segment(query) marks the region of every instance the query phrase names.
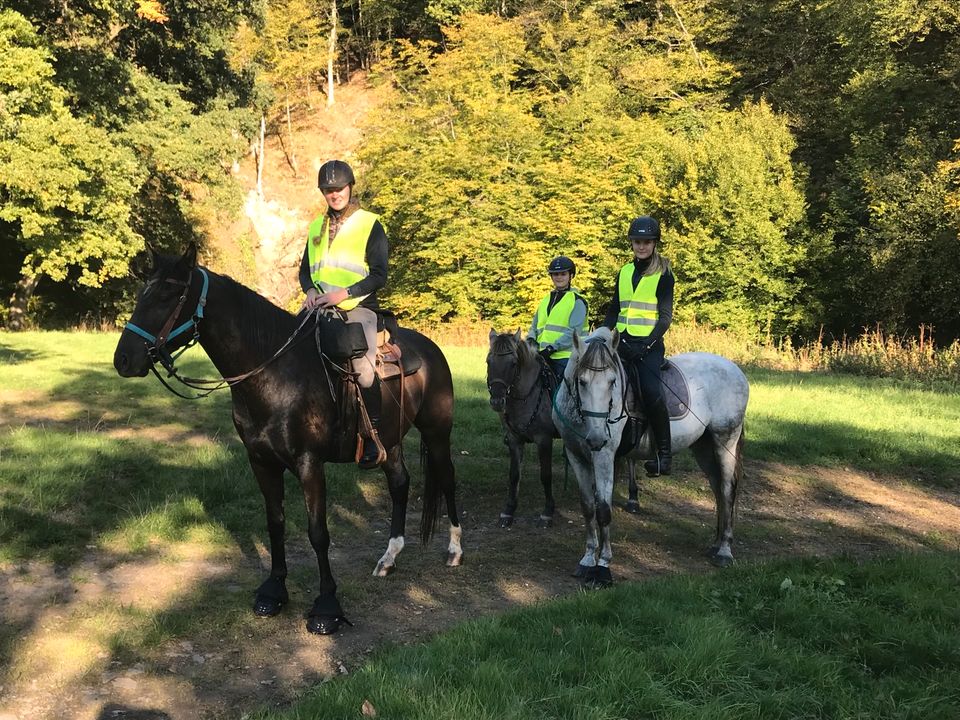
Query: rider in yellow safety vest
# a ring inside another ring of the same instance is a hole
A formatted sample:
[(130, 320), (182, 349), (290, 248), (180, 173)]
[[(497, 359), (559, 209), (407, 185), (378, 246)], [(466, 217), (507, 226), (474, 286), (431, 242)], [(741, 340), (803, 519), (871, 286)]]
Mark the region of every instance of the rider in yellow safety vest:
[(547, 270), (555, 288), (543, 298), (534, 314), (527, 338), (536, 341), (540, 353), (548, 363), (558, 379), (562, 377), (571, 354), (573, 330), (577, 330), (581, 335), (587, 333), (587, 303), (577, 290), (571, 287), (571, 282), (576, 273), (575, 263), (567, 256), (560, 256), (551, 261)]

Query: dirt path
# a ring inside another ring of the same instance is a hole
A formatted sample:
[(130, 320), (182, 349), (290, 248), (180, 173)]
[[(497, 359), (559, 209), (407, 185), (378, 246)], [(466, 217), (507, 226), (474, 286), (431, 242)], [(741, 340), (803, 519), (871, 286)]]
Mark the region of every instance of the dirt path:
[[(336, 535), (331, 557), (353, 627), (323, 639), (306, 633), (302, 616), (311, 602), (315, 580), (314, 561), (302, 538), (290, 537), (291, 603), (277, 619), (239, 623), (243, 632), (203, 632), (197, 639), (169, 641), (143, 657), (116, 657), (106, 643), (93, 663), (72, 663), (72, 657), (91, 657), (90, 648), (109, 635), (111, 616), (97, 609), (110, 606), (147, 617), (175, 603), (191, 602), (198, 588), (236, 609), (238, 595), (248, 596), (268, 558), (261, 547), (259, 563), (241, 555), (210, 558), (189, 542), (142, 559), (118, 559), (95, 551), (67, 573), (39, 563), (0, 568), (0, 620), (18, 626), (24, 613), (38, 614), (31, 633), (19, 641), (0, 692), (0, 720), (44, 718), (235, 718), (260, 707), (287, 704), (316, 682), (353, 671), (372, 650), (418, 641), (459, 622), (579, 591), (570, 573), (582, 552), (582, 526), (571, 489), (563, 493), (554, 528), (537, 530), (532, 514), (521, 517), (510, 531), (494, 528), (496, 498), (464, 500), (466, 565), (453, 571), (442, 566), (443, 532), (425, 549), (410, 544), (400, 557), (399, 570), (384, 580), (368, 575), (386, 543), (387, 518), (359, 518), (340, 506), (333, 509), (340, 522), (357, 528), (355, 545)], [(825, 468), (798, 468), (756, 462), (747, 464), (749, 482), (742, 493), (735, 553), (741, 563), (773, 557), (849, 554), (867, 557), (899, 548), (960, 546), (960, 498), (956, 492), (921, 491), (896, 479)], [(648, 486), (642, 497), (643, 512), (635, 517), (618, 510), (614, 518), (614, 577), (621, 582), (680, 572), (715, 572), (698, 554), (712, 532), (712, 503), (698, 475), (690, 473)]]

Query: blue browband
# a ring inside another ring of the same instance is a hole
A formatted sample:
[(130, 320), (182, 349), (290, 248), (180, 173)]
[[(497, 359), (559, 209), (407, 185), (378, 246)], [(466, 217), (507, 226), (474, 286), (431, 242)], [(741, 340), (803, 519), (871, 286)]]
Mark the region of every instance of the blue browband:
[[(196, 326), (198, 320), (203, 319), (209, 282), (209, 278), (206, 272), (203, 268), (197, 268), (203, 277), (203, 283), (196, 311), (189, 320), (170, 332), (166, 339), (167, 342), (186, 331), (192, 327)], [(156, 347), (157, 337), (130, 322), (126, 322), (125, 328), (130, 330), (150, 342)]]

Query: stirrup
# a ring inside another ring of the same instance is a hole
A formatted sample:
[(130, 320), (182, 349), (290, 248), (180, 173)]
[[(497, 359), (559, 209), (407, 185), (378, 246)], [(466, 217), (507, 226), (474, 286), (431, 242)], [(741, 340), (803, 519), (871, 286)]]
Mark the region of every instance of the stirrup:
[[(366, 438), (359, 434), (355, 460), (358, 466), (362, 469), (375, 469), (387, 460), (387, 453), (379, 438), (379, 434), (375, 429), (370, 438)], [(366, 451), (368, 442), (372, 444), (371, 450), (376, 450), (376, 455), (371, 451), (368, 456)]]
[(672, 456), (662, 456), (658, 453), (655, 459), (645, 461), (644, 468), (648, 477), (656, 477), (664, 475), (670, 475), (672, 467)]

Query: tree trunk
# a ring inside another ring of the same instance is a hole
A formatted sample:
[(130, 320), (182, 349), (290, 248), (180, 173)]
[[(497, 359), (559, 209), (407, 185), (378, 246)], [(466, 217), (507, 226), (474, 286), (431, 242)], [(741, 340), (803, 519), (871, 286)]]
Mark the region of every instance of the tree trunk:
[(337, 13), (336, 0), (331, 0), (331, 11), (330, 15), (331, 27), (328, 48), (327, 81), (327, 108), (334, 106), (334, 59), (336, 47)]
[(299, 175), (293, 139), (292, 128), (290, 113), (290, 107), (289, 94), (285, 98), (286, 110), (286, 121), (288, 132), (289, 143), (290, 147), (288, 152), (285, 150), (288, 162), (292, 168), (295, 178)]
[(14, 293), (10, 299), (9, 311), (6, 323), (8, 329), (12, 331), (21, 331), (26, 329), (28, 325), (28, 317), (27, 310), (29, 302), (33, 295), (39, 280), (38, 275), (23, 275), (16, 284)]
[(264, 157), (265, 129), (265, 116), (261, 114), (259, 143), (257, 151), (256, 163), (257, 167), (257, 179), (256, 188), (258, 197), (263, 198), (262, 173), (263, 169)]

